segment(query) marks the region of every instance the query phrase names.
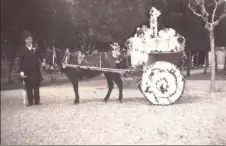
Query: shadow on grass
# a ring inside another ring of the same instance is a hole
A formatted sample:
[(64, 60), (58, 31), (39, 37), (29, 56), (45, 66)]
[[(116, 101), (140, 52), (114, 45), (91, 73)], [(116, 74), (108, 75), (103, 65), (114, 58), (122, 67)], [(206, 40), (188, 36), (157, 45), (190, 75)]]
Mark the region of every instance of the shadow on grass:
[(104, 102), (104, 98), (100, 99), (102, 98), (97, 98), (93, 97), (95, 98), (84, 99), (80, 98), (80, 102), (81, 103), (77, 104), (74, 103), (74, 99), (67, 99), (59, 101), (48, 101), (42, 102), (42, 105), (40, 106), (44, 105), (42, 106), (57, 105), (63, 105), (74, 106), (78, 105), (95, 104), (106, 105), (111, 104), (109, 105), (115, 104), (119, 104), (120, 106), (120, 104), (124, 105), (128, 104), (132, 105), (136, 104), (136, 105), (140, 104), (138, 105), (149, 105), (149, 103), (147, 99), (145, 98), (140, 97), (130, 98), (124, 98), (121, 103), (116, 99), (115, 98), (113, 99), (110, 98), (108, 101), (109, 102)]
[[(211, 78), (211, 73), (204, 74), (202, 73), (196, 73), (198, 74), (193, 74), (189, 77), (186, 76), (185, 79), (188, 80), (210, 80)], [(222, 72), (217, 72), (216, 75), (216, 80), (226, 80), (226, 72), (220, 71)]]
[[(118, 99), (114, 99), (116, 98), (112, 99), (110, 98), (106, 103), (107, 104), (110, 103), (116, 103), (120, 104), (129, 103), (133, 103), (144, 104), (148, 105), (148, 100), (144, 97), (137, 97), (133, 98), (123, 98), (122, 103), (119, 102)], [(95, 103), (104, 103), (106, 102), (103, 102), (104, 101), (104, 97), (103, 99), (99, 98), (93, 98), (91, 99), (80, 99), (80, 103), (79, 104)]]
[[(80, 99), (80, 103), (78, 104), (85, 104), (94, 103), (98, 103), (102, 104), (101, 103), (106, 104), (110, 103), (117, 104), (137, 104), (141, 105), (156, 106), (154, 105), (150, 105), (148, 100), (144, 97), (137, 97), (133, 98), (123, 98), (122, 103), (121, 103), (116, 99), (109, 99), (107, 103), (105, 103), (102, 101), (104, 100), (99, 98), (97, 99), (98, 98), (86, 99)], [(173, 105), (182, 105), (198, 103), (201, 100), (200, 97), (196, 97), (184, 96), (182, 94), (182, 96), (179, 100), (172, 104)], [(71, 104), (73, 104), (73, 101), (71, 101)]]
[[(154, 105), (150, 105), (148, 100), (144, 97), (140, 97), (128, 98), (124, 97), (126, 98), (123, 98), (122, 103), (119, 102), (118, 99), (112, 99), (110, 98), (106, 104), (109, 103), (122, 104), (134, 103), (137, 104), (148, 105), (152, 106)], [(171, 105), (191, 104), (193, 104), (198, 102), (201, 101), (201, 97), (195, 96), (197, 97), (193, 97), (188, 95), (182, 95), (180, 99)], [(93, 98), (91, 99), (80, 99), (80, 103), (79, 104), (97, 103), (105, 103), (103, 102), (104, 98), (103, 99), (99, 98)]]
[(195, 97), (188, 95), (182, 95), (179, 100), (174, 103), (174, 105), (179, 105), (184, 104), (182, 105), (187, 104), (193, 104), (198, 102), (202, 99), (199, 99), (202, 97), (196, 96)]

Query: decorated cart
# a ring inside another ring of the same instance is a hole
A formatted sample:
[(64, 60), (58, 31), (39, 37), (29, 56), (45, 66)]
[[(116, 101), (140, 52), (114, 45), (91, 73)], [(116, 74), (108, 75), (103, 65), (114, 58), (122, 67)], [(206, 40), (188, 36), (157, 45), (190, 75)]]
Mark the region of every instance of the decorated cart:
[[(159, 31), (158, 30), (158, 26), (157, 19), (161, 13), (157, 9), (153, 7), (150, 11), (150, 27), (142, 26), (142, 28), (137, 28), (137, 33), (127, 40), (127, 55), (130, 56), (130, 67), (126, 69), (108, 68), (104, 68), (100, 66), (91, 66), (77, 65), (64, 63), (63, 66), (66, 67), (78, 68), (97, 70), (120, 73), (122, 74), (128, 72), (135, 72), (141, 70), (142, 72), (140, 84), (140, 89), (143, 94), (152, 104), (157, 105), (169, 105), (176, 102), (180, 98), (183, 93), (185, 86), (185, 81), (183, 75), (178, 67), (181, 58), (184, 52), (185, 44), (185, 39), (174, 31), (172, 28), (166, 27)], [(113, 55), (117, 58), (120, 54), (120, 47), (116, 42), (112, 45), (113, 51)]]

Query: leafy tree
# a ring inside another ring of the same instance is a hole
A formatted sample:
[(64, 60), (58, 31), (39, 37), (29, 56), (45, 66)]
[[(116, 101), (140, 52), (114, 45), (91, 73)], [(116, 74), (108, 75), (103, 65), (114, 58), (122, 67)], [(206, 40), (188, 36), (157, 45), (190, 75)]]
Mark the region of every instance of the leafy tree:
[(117, 41), (123, 43), (128, 37), (132, 35), (137, 26), (148, 20), (148, 15), (147, 11), (148, 9), (147, 5), (148, 1), (146, 0), (141, 1), (137, 0), (91, 0), (93, 1), (87, 0), (69, 0), (71, 1), (65, 0), (70, 3), (68, 5), (70, 10), (69, 14), (72, 18), (71, 19), (73, 24), (81, 30), (83, 30), (84, 35), (90, 39), (96, 41), (102, 41), (106, 42)]

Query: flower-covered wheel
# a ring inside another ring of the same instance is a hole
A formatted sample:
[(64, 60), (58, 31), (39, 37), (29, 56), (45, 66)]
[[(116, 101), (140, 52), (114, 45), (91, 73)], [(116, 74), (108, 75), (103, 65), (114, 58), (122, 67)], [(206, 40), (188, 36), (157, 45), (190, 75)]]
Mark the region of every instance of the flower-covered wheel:
[(144, 95), (152, 104), (157, 105), (169, 105), (175, 102), (180, 98), (184, 91), (185, 86), (185, 82), (183, 74), (182, 74), (177, 66), (169, 62), (161, 61), (157, 61), (146, 68), (143, 73), (142, 77), (141, 88)]

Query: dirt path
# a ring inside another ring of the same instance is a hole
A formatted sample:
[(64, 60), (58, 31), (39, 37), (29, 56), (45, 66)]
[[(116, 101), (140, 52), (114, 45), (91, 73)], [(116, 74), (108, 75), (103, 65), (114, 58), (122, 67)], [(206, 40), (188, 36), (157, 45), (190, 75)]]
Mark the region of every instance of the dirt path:
[(23, 107), (22, 90), (1, 91), (1, 143), (4, 144), (92, 144), (188, 144), (226, 144), (226, 105), (226, 88), (225, 90), (226, 81), (218, 81), (217, 84), (219, 91), (212, 99), (207, 91), (209, 88), (209, 81), (187, 81), (186, 90), (182, 98), (176, 104), (169, 106), (150, 106), (146, 100), (137, 89), (131, 87), (124, 90), (124, 102), (121, 104), (117, 102), (118, 90), (114, 90), (109, 102), (105, 105), (102, 101), (106, 93), (105, 81), (96, 81), (92, 82), (82, 82), (80, 88), (81, 104), (77, 105), (72, 104), (74, 97), (72, 86), (69, 84), (59, 86), (41, 87), (41, 99), (43, 104), (39, 106)]

